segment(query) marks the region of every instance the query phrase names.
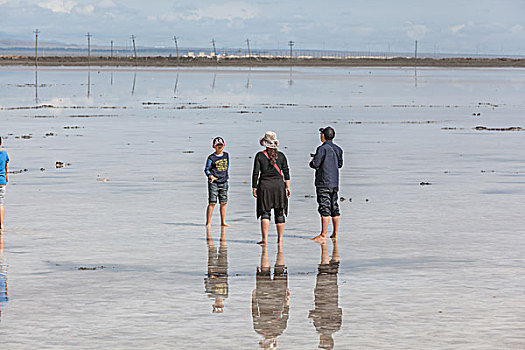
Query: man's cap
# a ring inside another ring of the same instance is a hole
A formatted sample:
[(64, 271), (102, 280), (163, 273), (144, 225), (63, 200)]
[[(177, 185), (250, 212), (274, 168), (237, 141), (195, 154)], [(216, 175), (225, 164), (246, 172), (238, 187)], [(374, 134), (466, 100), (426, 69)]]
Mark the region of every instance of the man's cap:
[(335, 131), (332, 127), (328, 126), (324, 128), (320, 128), (319, 131), (324, 135), (327, 140), (332, 140), (335, 136)]
[(225, 145), (225, 142), (223, 138), (221, 137), (215, 137), (213, 140), (213, 146), (216, 146), (222, 144), (220, 145)]

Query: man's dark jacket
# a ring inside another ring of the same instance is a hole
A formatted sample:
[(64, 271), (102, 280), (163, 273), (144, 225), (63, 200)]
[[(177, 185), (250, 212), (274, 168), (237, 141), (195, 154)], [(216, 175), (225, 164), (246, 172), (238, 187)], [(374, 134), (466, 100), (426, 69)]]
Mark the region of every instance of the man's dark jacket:
[(318, 147), (314, 156), (309, 165), (312, 168), (316, 170), (315, 177), (315, 186), (320, 187), (335, 188), (339, 186), (339, 170), (337, 170), (343, 166), (343, 150), (330, 140), (328, 140)]

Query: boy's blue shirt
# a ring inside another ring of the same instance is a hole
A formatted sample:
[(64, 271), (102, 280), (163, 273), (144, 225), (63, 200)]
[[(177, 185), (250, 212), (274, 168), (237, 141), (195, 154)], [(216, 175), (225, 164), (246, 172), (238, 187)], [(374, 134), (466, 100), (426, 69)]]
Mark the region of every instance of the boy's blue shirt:
[(214, 153), (210, 154), (207, 159), (205, 169), (204, 168), (205, 173), (208, 177), (212, 175), (218, 179), (213, 182), (218, 183), (225, 183), (229, 177), (228, 173), (229, 165), (229, 156), (227, 152), (223, 152), (221, 156)]
[(10, 162), (7, 152), (3, 151), (0, 151), (0, 185), (4, 185), (7, 184), (6, 177), (6, 164)]

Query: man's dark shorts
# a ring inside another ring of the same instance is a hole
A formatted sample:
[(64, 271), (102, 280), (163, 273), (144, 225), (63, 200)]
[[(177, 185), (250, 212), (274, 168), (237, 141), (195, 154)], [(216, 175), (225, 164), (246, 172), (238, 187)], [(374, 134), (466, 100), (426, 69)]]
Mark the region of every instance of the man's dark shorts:
[(318, 211), (321, 216), (328, 217), (328, 216), (335, 217), (340, 215), (338, 200), (338, 188), (316, 187), (317, 200), (318, 204)]
[(218, 199), (220, 204), (221, 203), (227, 203), (228, 199), (228, 182), (223, 183), (209, 182), (208, 185), (208, 200), (209, 204), (216, 204)]

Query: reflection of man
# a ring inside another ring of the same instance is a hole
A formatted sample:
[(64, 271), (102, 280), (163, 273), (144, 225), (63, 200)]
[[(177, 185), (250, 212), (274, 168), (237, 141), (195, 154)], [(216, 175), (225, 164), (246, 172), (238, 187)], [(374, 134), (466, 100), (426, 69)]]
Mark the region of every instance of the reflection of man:
[(284, 255), (282, 245), (278, 245), (278, 251), (272, 279), (267, 246), (262, 246), (261, 257), (261, 266), (257, 268), (256, 277), (256, 288), (252, 293), (252, 317), (254, 330), (265, 338), (259, 344), (261, 348), (268, 349), (276, 348), (278, 344), (278, 338), (286, 329), (289, 316), (289, 310), (290, 292), (287, 286), (287, 269), (284, 263)]
[(2, 308), (8, 300), (7, 291), (7, 266), (3, 258), (4, 245), (4, 241), (3, 230), (0, 230), (0, 317), (1, 315), (1, 310)]
[(227, 252), (226, 229), (225, 227), (221, 227), (221, 231), (220, 244), (218, 249), (214, 246), (213, 239), (211, 235), (211, 230), (208, 226), (207, 231), (208, 259), (208, 272), (204, 282), (205, 282), (205, 290), (209, 297), (215, 299), (212, 309), (212, 313), (220, 313), (224, 312), (224, 304), (223, 300), (228, 297), (228, 267)]
[(342, 324), (342, 310), (338, 304), (338, 290), (337, 277), (339, 266), (339, 256), (337, 244), (337, 240), (333, 240), (333, 246), (332, 259), (329, 260), (328, 250), (326, 241), (321, 244), (321, 263), (319, 264), (316, 284), (314, 292), (315, 302), (315, 309), (310, 311), (309, 316), (313, 321), (315, 327), (320, 337), (318, 348), (331, 349), (334, 347), (334, 341), (332, 335), (340, 329)]

